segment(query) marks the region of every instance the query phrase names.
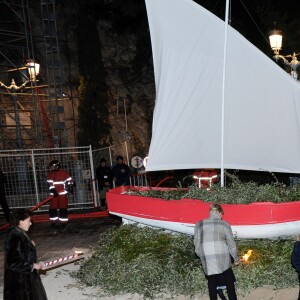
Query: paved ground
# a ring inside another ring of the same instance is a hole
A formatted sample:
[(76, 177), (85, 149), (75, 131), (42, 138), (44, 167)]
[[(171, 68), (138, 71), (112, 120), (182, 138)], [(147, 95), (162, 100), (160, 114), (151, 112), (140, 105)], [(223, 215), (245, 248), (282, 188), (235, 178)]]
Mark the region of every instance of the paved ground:
[[(89, 248), (95, 246), (99, 239), (99, 235), (112, 226), (120, 226), (120, 220), (110, 217), (105, 217), (78, 219), (72, 219), (65, 229), (51, 229), (49, 222), (36, 223), (32, 225), (29, 233), (32, 239), (35, 241), (38, 253), (38, 260), (45, 261), (53, 260), (53, 259), (66, 256), (72, 254), (72, 248)], [(0, 295), (2, 294), (3, 284), (4, 255), (2, 246), (0, 250)], [(6, 231), (0, 231), (0, 244), (4, 245), (5, 235), (6, 237)], [(0, 227), (6, 222), (2, 219), (0, 219)]]

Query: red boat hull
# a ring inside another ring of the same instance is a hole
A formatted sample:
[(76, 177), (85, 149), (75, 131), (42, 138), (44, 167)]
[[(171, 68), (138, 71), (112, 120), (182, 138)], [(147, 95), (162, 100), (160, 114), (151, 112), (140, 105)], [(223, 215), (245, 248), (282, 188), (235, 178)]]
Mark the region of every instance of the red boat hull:
[[(188, 233), (183, 230), (179, 231), (191, 234), (195, 223), (202, 219), (207, 218), (210, 204), (202, 201), (193, 199), (171, 200), (165, 200), (158, 198), (145, 197), (126, 194), (126, 187), (121, 187), (110, 190), (107, 194), (108, 211), (112, 214), (118, 215), (125, 219), (138, 222), (149, 225), (162, 224), (157, 227), (160, 227), (172, 230), (176, 227), (181, 227), (185, 225), (189, 228)], [(224, 220), (231, 224), (236, 235), (242, 238), (262, 238), (260, 237), (273, 238), (298, 234), (300, 231), (300, 201), (284, 203), (260, 202), (249, 204), (226, 204), (222, 205), (224, 212)], [(247, 232), (251, 231), (244, 236), (243, 232)], [(266, 232), (256, 232), (262, 230)]]

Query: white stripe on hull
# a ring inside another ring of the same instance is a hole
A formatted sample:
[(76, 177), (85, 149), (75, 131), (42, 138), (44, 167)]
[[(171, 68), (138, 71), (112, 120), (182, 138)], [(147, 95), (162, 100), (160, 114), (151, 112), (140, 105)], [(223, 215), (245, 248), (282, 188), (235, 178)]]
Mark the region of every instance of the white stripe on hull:
[[(234, 234), (237, 238), (242, 239), (256, 239), (260, 238), (273, 239), (281, 237), (282, 238), (300, 234), (300, 221), (291, 221), (293, 222), (288, 222), (272, 224), (254, 225), (231, 225)], [(134, 222), (142, 224), (149, 226), (156, 227), (168, 230), (182, 233), (192, 235), (194, 234), (194, 228), (195, 224), (175, 222), (169, 221), (164, 221), (139, 217), (112, 212), (110, 211), (109, 213), (120, 217), (123, 219), (123, 223), (126, 224)]]

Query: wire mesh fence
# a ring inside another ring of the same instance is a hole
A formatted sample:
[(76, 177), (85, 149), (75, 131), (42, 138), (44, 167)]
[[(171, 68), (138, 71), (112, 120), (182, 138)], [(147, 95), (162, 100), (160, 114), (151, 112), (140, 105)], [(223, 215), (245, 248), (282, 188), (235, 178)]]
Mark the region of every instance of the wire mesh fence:
[[(112, 167), (116, 162), (117, 155), (122, 155), (127, 164), (129, 159), (127, 152), (126, 143), (92, 151), (91, 147), (58, 148), (48, 149), (17, 150), (13, 151), (0, 151), (0, 167), (6, 178), (5, 189), (7, 201), (10, 208), (33, 208), (49, 197), (49, 188), (47, 184), (47, 177), (50, 171), (49, 164), (54, 159), (59, 161), (62, 169), (68, 171), (75, 182), (74, 190), (73, 194), (68, 194), (69, 204), (69, 208), (77, 209), (86, 208), (91, 208), (100, 206), (97, 183), (95, 177), (95, 171), (100, 162), (100, 158), (106, 158), (108, 166)], [(146, 174), (132, 174), (130, 181), (131, 185), (140, 186), (147, 186), (149, 181)], [(38, 211), (45, 211), (49, 209), (49, 202), (38, 208)]]
[[(31, 208), (37, 205), (45, 199), (49, 197), (49, 191), (47, 183), (47, 176), (50, 171), (48, 166), (50, 162), (55, 159), (60, 161), (62, 169), (68, 171), (75, 180), (74, 193), (68, 195), (70, 208), (74, 208), (93, 207), (97, 205), (97, 199), (94, 187), (92, 181), (94, 171), (91, 147), (80, 147), (78, 148), (64, 148), (42, 149), (7, 151), (0, 151), (0, 167), (6, 178), (5, 191), (8, 204), (12, 208), (17, 208), (22, 207)], [(48, 205), (47, 203), (38, 209), (41, 210), (48, 210)]]
[(101, 158), (105, 158), (108, 166), (113, 167), (116, 162), (117, 162), (117, 156), (121, 155), (124, 159), (125, 163), (129, 164), (128, 163), (129, 157), (128, 158), (127, 147), (126, 142), (121, 144), (108, 147), (95, 150), (91, 151), (93, 152), (93, 159), (95, 167), (96, 167), (100, 164), (100, 160)]

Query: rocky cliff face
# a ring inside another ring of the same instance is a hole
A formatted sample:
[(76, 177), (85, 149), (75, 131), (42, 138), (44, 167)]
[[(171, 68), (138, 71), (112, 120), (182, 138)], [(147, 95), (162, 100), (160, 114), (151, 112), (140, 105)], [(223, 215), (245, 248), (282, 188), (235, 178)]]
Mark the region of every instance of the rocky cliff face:
[[(78, 15), (83, 13), (85, 18), (92, 18), (96, 28), (101, 46), (98, 50), (103, 64), (107, 89), (107, 96), (106, 103), (108, 110), (108, 121), (111, 129), (107, 140), (111, 146), (128, 140), (130, 158), (135, 155), (145, 156), (148, 152), (151, 136), (152, 117), (154, 105), (155, 93), (150, 37), (148, 26), (144, 1), (131, 1), (131, 5), (125, 5), (120, 1), (90, 1), (86, 3), (80, 1), (68, 6), (62, 3), (57, 6), (57, 19), (58, 29), (61, 46), (61, 58), (65, 91), (72, 95), (75, 111), (75, 119), (78, 119), (77, 107), (81, 105), (78, 99), (78, 87), (80, 83), (80, 69), (78, 65), (81, 53), (78, 52), (78, 33), (82, 30), (89, 32), (94, 31), (95, 28), (81, 28), (78, 19)], [(91, 71), (94, 67), (92, 61), (85, 57), (85, 63), (90, 65)], [(95, 135), (95, 139), (102, 138)], [(89, 43), (84, 46), (89, 48)]]

